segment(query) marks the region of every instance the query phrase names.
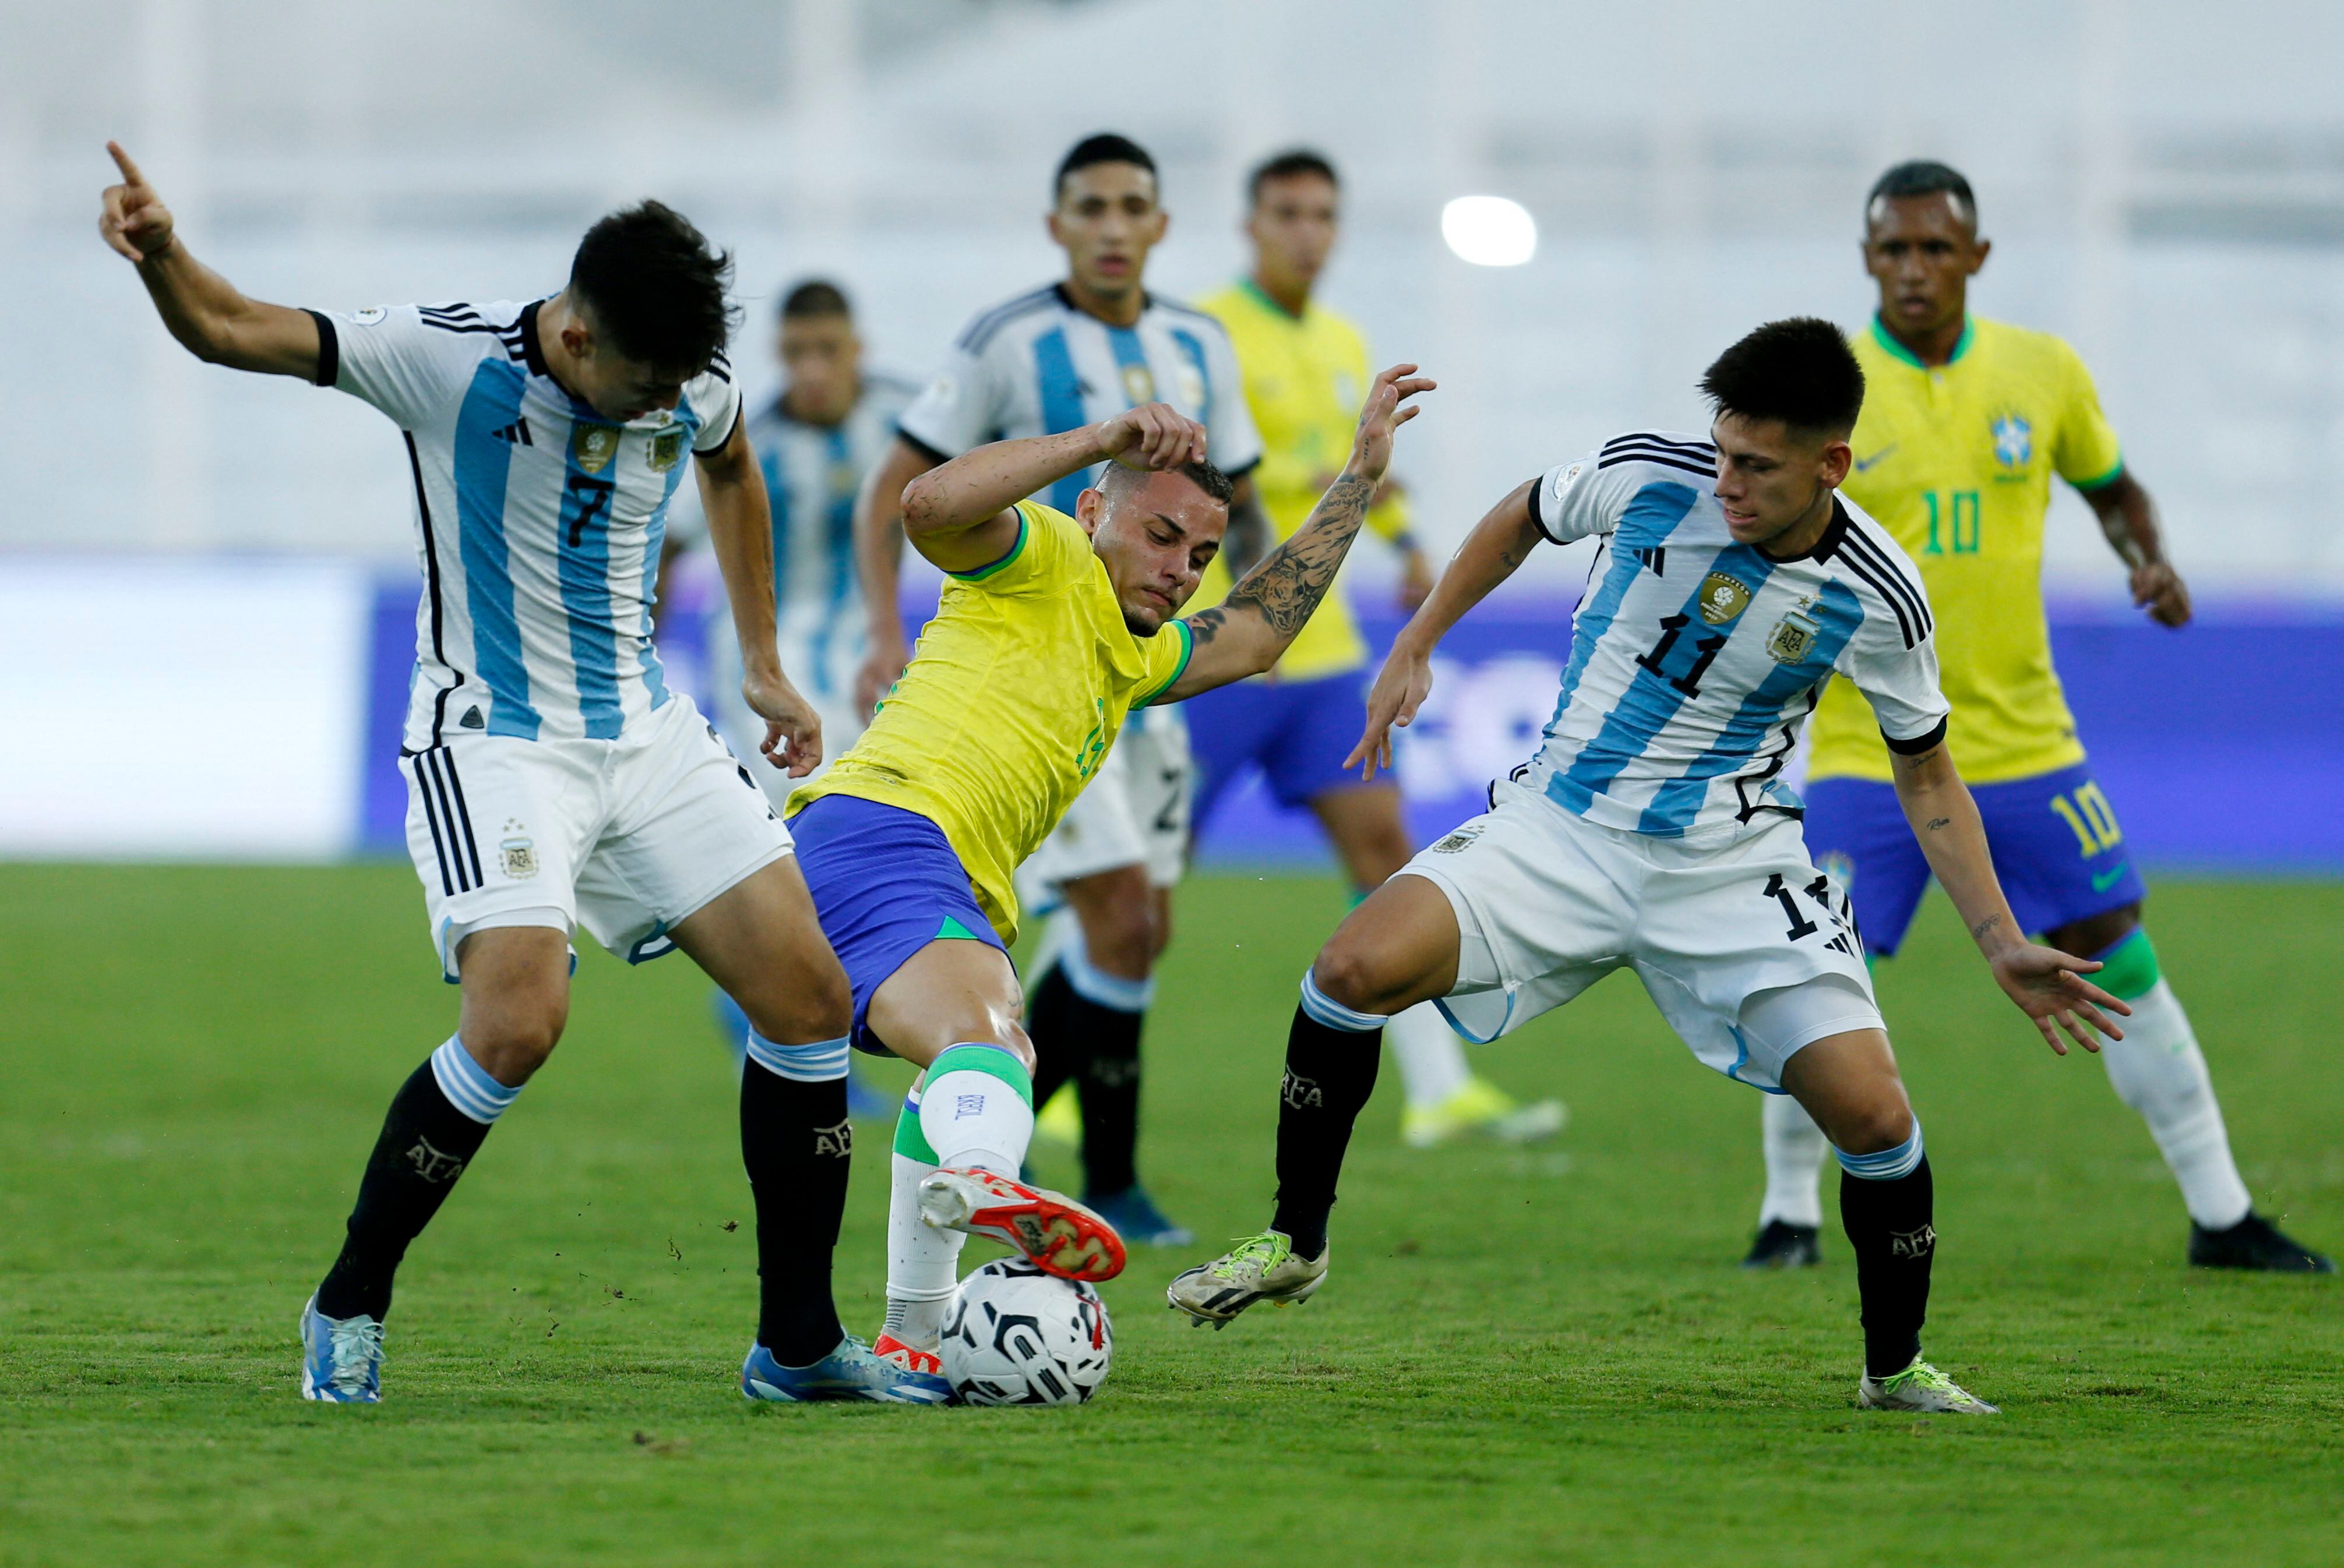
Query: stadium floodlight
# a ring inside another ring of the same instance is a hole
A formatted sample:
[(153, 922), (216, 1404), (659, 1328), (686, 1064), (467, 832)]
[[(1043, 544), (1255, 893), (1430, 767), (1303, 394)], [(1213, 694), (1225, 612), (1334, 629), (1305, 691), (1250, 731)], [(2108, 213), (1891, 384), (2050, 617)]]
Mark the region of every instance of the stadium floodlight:
[(1535, 252), (1538, 236), (1534, 218), (1525, 207), (1508, 197), (1478, 194), (1448, 201), (1441, 213), (1441, 236), (1456, 256), (1469, 263), (1485, 266), (1511, 266), (1528, 263)]

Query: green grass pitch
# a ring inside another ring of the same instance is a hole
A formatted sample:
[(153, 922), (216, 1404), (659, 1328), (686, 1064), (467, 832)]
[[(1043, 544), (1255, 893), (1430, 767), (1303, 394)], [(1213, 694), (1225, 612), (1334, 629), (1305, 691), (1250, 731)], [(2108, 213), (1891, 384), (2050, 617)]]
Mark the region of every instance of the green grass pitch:
[[(1117, 1370), (1097, 1402), (1075, 1412), (750, 1407), (733, 1385), (753, 1319), (753, 1263), (729, 1074), (697, 975), (680, 959), (634, 972), (587, 952), (567, 1039), (410, 1257), (392, 1317), (384, 1405), (367, 1410), (298, 1401), (293, 1320), (326, 1262), (389, 1091), (453, 1026), (406, 869), (246, 869), (0, 867), (0, 1563), (2334, 1563), (2344, 1479), (2344, 1299), (2335, 1280), (2214, 1277), (2182, 1266), (2185, 1219), (2147, 1135), (2086, 1057), (2054, 1060), (1995, 992), (1940, 903), (1881, 986), (1937, 1169), (1941, 1240), (1929, 1353), (2007, 1413), (1969, 1422), (1859, 1413), (1852, 1266), (1835, 1227), (1820, 1271), (1754, 1278), (1733, 1268), (1756, 1206), (1756, 1096), (1696, 1067), (1625, 976), (1480, 1055), (1501, 1082), (1569, 1100), (1573, 1123), (1545, 1149), (1403, 1151), (1391, 1071), (1362, 1121), (1335, 1227), (1335, 1275), (1315, 1302), (1204, 1333), (1163, 1311), (1163, 1282), (1195, 1253), (1141, 1255), (1106, 1292), (1117, 1326)], [(2344, 1154), (2332, 993), (2344, 885), (2171, 883), (2153, 906), (2161, 950), (2204, 1039), (2257, 1201), (2317, 1245), (2344, 1247)], [(1298, 971), (1343, 906), (1330, 881), (1216, 874), (1191, 881), (1152, 1027), (1146, 1167), (1165, 1206), (1217, 1243), (1266, 1218), (1275, 1089)], [(886, 1137), (864, 1128), (840, 1261), (841, 1309), (868, 1334), (881, 1306)]]

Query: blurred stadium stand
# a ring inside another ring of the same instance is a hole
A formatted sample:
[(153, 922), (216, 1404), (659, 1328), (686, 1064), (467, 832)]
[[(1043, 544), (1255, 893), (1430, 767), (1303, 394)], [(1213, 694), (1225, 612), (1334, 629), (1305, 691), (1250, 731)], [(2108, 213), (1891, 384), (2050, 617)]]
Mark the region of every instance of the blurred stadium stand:
[[(1937, 155), (1972, 175), (1997, 253), (1973, 297), (1986, 313), (2064, 333), (2081, 347), (2213, 623), (2178, 638), (2104, 624), (2122, 578), (2082, 508), (2062, 501), (2046, 561), (2071, 660), (2105, 629), (2129, 718), (2071, 679), (2093, 745), (2230, 769), (2225, 808), (2268, 823), (2258, 848), (2215, 858), (2290, 864), (2279, 784), (2264, 789), (2172, 684), (2210, 680), (2275, 734), (2305, 691), (2344, 688), (2344, 561), (2331, 478), (2344, 458), (2344, 8), (2271, 0), (2210, 8), (2173, 0), (1781, 0), (1760, 14), (1723, 0), (1592, 5), (1535, 0), (793, 0), (648, 8), (603, 0), (412, 0), (400, 6), (213, 0), (94, 0), (76, 6), (12, 5), (0, 67), (0, 283), (18, 303), (5, 341), (15, 489), (0, 515), (0, 597), (28, 603), (70, 576), (96, 619), (0, 620), (13, 668), (56, 671), (128, 751), (140, 742), (107, 683), (125, 668), (106, 618), (167, 578), (202, 594), (258, 557), (337, 557), (370, 583), (412, 558), (408, 490), (397, 439), (355, 401), (197, 366), (159, 330), (130, 273), (92, 234), (108, 135), (139, 156), (201, 254), (257, 295), (318, 305), (526, 295), (558, 285), (578, 232), (601, 210), (647, 193), (674, 201), (736, 252), (753, 327), (739, 357), (753, 394), (771, 388), (761, 321), (783, 280), (819, 268), (850, 286), (877, 360), (916, 374), (972, 310), (1056, 271), (1040, 224), (1051, 163), (1076, 136), (1114, 125), (1156, 150), (1175, 223), (1150, 281), (1176, 296), (1213, 287), (1238, 266), (1239, 178), (1252, 159), (1294, 140), (1324, 146), (1349, 176), (1349, 229), (1324, 293), (1367, 327), (1381, 355), (1420, 358), (1446, 386), (1401, 457), (1432, 540), (1445, 545), (1511, 482), (1626, 424), (1702, 424), (1692, 381), (1714, 350), (1759, 318), (1804, 310), (1860, 323), (1870, 298), (1854, 251), (1863, 189), (1894, 158)], [(129, 830), (138, 796), (72, 818), (44, 803), (95, 797), (66, 749), (15, 748), (0, 763), (0, 852), (257, 852), (246, 839)], [(1479, 270), (1441, 248), (1440, 203), (1472, 190), (1510, 195), (1538, 216), (1542, 247), (1528, 266)], [(351, 723), (245, 689), (192, 709), (343, 735)], [(1557, 551), (1529, 585), (1530, 618), (1557, 624), (1584, 563)], [(367, 841), (357, 794), (342, 830), (285, 836), (278, 853), (328, 853)], [(188, 658), (245, 658), (217, 645), (249, 621), (194, 612)], [(62, 698), (0, 694), (0, 723), (32, 723)], [(216, 767), (260, 769), (222, 740)]]

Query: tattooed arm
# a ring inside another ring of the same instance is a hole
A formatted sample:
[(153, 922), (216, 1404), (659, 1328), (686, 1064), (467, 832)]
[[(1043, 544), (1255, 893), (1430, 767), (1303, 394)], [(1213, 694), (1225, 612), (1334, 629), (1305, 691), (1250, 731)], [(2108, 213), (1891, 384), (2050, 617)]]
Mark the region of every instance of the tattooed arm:
[(1187, 667), (1161, 700), (1178, 700), (1266, 670), (1275, 664), (1326, 596), (1377, 492), (1390, 460), (1394, 432), (1421, 409), (1407, 400), (1435, 387), (1434, 381), (1415, 375), (1415, 365), (1399, 365), (1379, 374), (1366, 399), (1349, 461), (1301, 528), (1238, 582), (1221, 604), (1186, 619), (1194, 648)]
[(2094, 1030), (2120, 1040), (2123, 1032), (2106, 1014), (2130, 1012), (2123, 1002), (2081, 978), (2102, 965), (2027, 941), (1999, 886), (1977, 809), (1942, 740), (1915, 756), (1891, 751), (1894, 789), (1930, 868), (1949, 896), (2002, 989), (2028, 1015), (2056, 1053), (2066, 1053), (2061, 1031), (2088, 1050), (2098, 1050)]

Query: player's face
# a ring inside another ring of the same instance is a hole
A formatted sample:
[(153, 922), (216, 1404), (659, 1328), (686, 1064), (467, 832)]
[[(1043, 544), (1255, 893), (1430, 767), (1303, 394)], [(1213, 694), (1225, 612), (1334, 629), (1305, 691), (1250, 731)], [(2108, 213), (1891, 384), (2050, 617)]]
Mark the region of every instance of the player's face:
[(1128, 628), (1138, 637), (1155, 636), (1193, 595), (1206, 567), (1218, 552), (1228, 521), (1228, 509), (1177, 473), (1148, 473), (1113, 483), (1110, 490), (1086, 489), (1077, 502), (1077, 514), (1107, 570)]
[(1274, 279), (1289, 281), (1306, 289), (1314, 283), (1324, 267), (1338, 235), (1339, 193), (1334, 184), (1312, 173), (1264, 181), (1248, 223), (1248, 232), (1255, 246), (1260, 269)]
[(1880, 198), (1869, 213), (1863, 253), (1867, 269), (1878, 285), (1880, 316), (1894, 330), (1910, 337), (1936, 332), (1959, 320), (1965, 309), (1966, 283), (1985, 264), (1991, 244), (1977, 237), (1965, 207), (1949, 192), (1915, 196)]
[(1047, 220), (1050, 236), (1067, 254), (1071, 278), (1082, 288), (1106, 297), (1120, 297), (1139, 287), (1148, 253), (1164, 237), (1168, 219), (1158, 204), (1156, 176), (1137, 165), (1109, 162), (1074, 171), (1062, 180), (1056, 206)]
[(1796, 431), (1781, 420), (1753, 420), (1722, 413), (1713, 422), (1712, 435), (1719, 453), (1719, 477), (1713, 487), (1733, 538), (1739, 542), (1760, 547), (1829, 514), (1829, 492), (1845, 477), (1852, 456), (1846, 440)]
[(834, 424), (844, 419), (853, 407), (859, 386), (860, 344), (850, 317), (840, 314), (783, 317), (778, 332), (777, 355), (784, 373), (785, 392), (793, 416), (817, 423)]

